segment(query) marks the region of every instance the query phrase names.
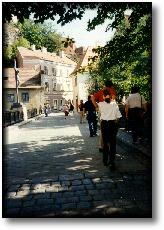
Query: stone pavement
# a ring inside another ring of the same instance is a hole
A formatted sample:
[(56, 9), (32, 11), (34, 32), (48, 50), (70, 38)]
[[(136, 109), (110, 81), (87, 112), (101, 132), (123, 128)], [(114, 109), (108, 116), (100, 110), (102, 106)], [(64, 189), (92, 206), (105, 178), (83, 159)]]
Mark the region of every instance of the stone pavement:
[(120, 129), (119, 130), (119, 131), (117, 135), (117, 137), (118, 143), (122, 142), (123, 144), (127, 146), (127, 148), (131, 149), (135, 149), (133, 150), (136, 151), (140, 152), (144, 155), (151, 158), (152, 156), (152, 147), (150, 143), (149, 144), (148, 140), (144, 140), (141, 142), (137, 142), (134, 144), (132, 143), (132, 139), (131, 132), (126, 132), (124, 128)]
[(3, 190), (4, 194), (3, 205), (3, 217), (151, 217), (151, 158), (143, 154), (141, 150), (134, 148), (131, 144), (127, 146), (120, 140), (123, 136), (123, 132), (119, 130), (116, 161), (117, 166), (114, 172), (103, 166), (102, 161), (102, 155), (98, 150), (98, 137), (89, 138), (88, 123), (79, 124), (79, 118), (77, 114), (70, 116), (65, 121), (63, 113), (51, 113), (48, 118), (44, 117), (37, 120), (34, 119), (28, 124), (21, 126), (8, 127), (5, 132), (5, 139), (3, 163)]

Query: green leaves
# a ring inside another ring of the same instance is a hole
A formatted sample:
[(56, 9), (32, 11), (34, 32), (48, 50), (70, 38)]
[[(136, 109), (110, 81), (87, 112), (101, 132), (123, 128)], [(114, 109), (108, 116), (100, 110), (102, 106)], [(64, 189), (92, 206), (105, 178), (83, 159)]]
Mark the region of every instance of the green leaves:
[(39, 49), (42, 47), (46, 47), (49, 52), (58, 52), (63, 46), (62, 42), (61, 35), (56, 33), (51, 23), (43, 23), (45, 24), (38, 23), (34, 23), (34, 21), (25, 19), (23, 23), (20, 23), (20, 22), (16, 25), (12, 25), (12, 23), (9, 24), (19, 31), (19, 38), (10, 46), (4, 49), (4, 62), (7, 67), (12, 66), (13, 66), (13, 60), (16, 56), (16, 51), (18, 46), (22, 46), (28, 48), (33, 44), (35, 44), (37, 49)]
[(37, 49), (42, 47), (46, 47), (49, 52), (58, 52), (61, 48), (62, 44), (61, 40), (61, 36), (55, 32), (55, 30), (50, 23), (43, 23), (45, 24), (38, 23), (34, 23), (34, 21), (30, 20), (24, 20), (24, 22), (23, 23), (19, 23), (19, 28), (21, 36), (22, 36), (27, 39), (30, 43), (31, 44), (35, 44)]
[[(109, 10), (108, 15), (115, 14), (115, 19), (111, 26), (117, 25), (117, 29), (114, 37), (103, 47), (98, 48), (96, 51), (99, 56), (99, 60), (96, 70), (91, 71), (93, 78), (93, 82), (95, 82), (96, 73), (100, 75), (97, 79), (99, 83), (99, 81), (107, 79), (111, 79), (115, 85), (117, 89), (118, 94), (120, 97), (124, 93), (128, 95), (133, 84), (137, 84), (140, 88), (141, 92), (145, 97), (149, 101), (151, 101), (151, 71), (152, 67), (151, 58), (151, 36), (152, 38), (151, 29), (152, 24), (151, 21), (151, 9), (147, 3), (141, 4), (141, 8), (139, 2), (134, 4), (130, 4), (132, 8), (132, 12), (131, 16), (122, 20), (122, 14), (125, 9), (123, 5), (122, 10), (119, 5)], [(95, 74), (92, 72), (95, 71)]]
[(4, 47), (3, 54), (4, 61), (3, 63), (4, 67), (13, 67), (14, 63), (14, 60), (16, 56), (17, 51), (17, 47), (20, 46), (22, 46), (28, 48), (30, 47), (30, 44), (28, 40), (24, 38), (19, 38), (21, 39), (16, 40), (13, 44), (5, 48)]
[(66, 39), (62, 41), (63, 44), (66, 49), (68, 46), (73, 44), (74, 43), (75, 43), (74, 39), (72, 38), (67, 37)]
[[(116, 86), (119, 94), (127, 93), (128, 94), (132, 85), (136, 82), (140, 87), (141, 91), (145, 96), (147, 100), (151, 100), (151, 70), (152, 66), (151, 62), (152, 38), (152, 2), (99, 2), (101, 3), (93, 2), (88, 3), (86, 2), (74, 3), (70, 2), (66, 3), (48, 3), (41, 2), (20, 3), (2, 2), (3, 12), (3, 21), (10, 20), (12, 14), (18, 17), (21, 22), (24, 18), (28, 18), (33, 12), (34, 16), (34, 20), (42, 23), (49, 18), (53, 20), (57, 15), (59, 16), (58, 23), (64, 25), (77, 18), (81, 19), (84, 14), (86, 9), (97, 9), (97, 15), (93, 20), (89, 20), (88, 25), (88, 31), (93, 30), (97, 26), (108, 20), (109, 24), (106, 30), (112, 29), (116, 30), (115, 35), (112, 40), (108, 41), (104, 47), (99, 47), (96, 51), (98, 55), (98, 58), (95, 65), (95, 61), (87, 67), (91, 75), (90, 85), (94, 86), (95, 82), (100, 85), (105, 79), (111, 78)], [(47, 47), (49, 51), (57, 49), (57, 43), (60, 47), (60, 43), (58, 39), (53, 40), (53, 36), (46, 30), (41, 34), (42, 29), (40, 26), (38, 32), (36, 28), (32, 28), (25, 37), (31, 42), (37, 41), (38, 46), (43, 45)], [(65, 47), (69, 44), (69, 40), (64, 43)], [(131, 13), (126, 12), (130, 9)], [(90, 87), (91, 91), (94, 87)], [(33, 30), (36, 32), (33, 34)]]

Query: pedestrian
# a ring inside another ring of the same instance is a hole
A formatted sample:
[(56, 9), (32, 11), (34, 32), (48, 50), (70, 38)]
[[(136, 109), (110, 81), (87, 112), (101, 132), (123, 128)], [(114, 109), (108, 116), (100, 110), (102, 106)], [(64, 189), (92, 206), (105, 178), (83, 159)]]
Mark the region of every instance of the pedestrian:
[(42, 113), (42, 106), (40, 104), (39, 111), (39, 115), (43, 114)]
[(87, 114), (86, 117), (88, 121), (89, 129), (90, 133), (90, 137), (97, 136), (97, 114), (96, 109), (92, 102), (91, 97), (91, 95), (88, 96), (88, 101), (85, 102), (84, 107), (84, 115), (85, 113)]
[(48, 110), (46, 104), (44, 108), (45, 117), (48, 117)]
[(52, 113), (51, 112), (51, 107), (48, 103), (47, 110), (48, 108), (48, 114)]
[(72, 113), (74, 113), (74, 106), (72, 102), (70, 102), (69, 107), (69, 111)]
[(101, 130), (103, 142), (103, 160), (104, 166), (110, 166), (111, 170), (113, 170), (115, 169), (115, 165), (116, 145), (116, 137), (118, 130), (118, 121), (121, 116), (122, 118), (121, 112), (120, 114), (119, 108), (115, 100), (113, 100), (111, 95), (110, 95), (108, 90), (104, 90), (103, 93), (103, 97), (104, 101), (103, 102), (95, 103), (94, 101), (95, 108), (96, 106), (99, 110), (101, 115), (100, 120), (101, 118)]
[[(104, 90), (107, 90), (110, 94), (113, 100), (117, 99), (116, 98), (116, 91), (114, 87), (113, 82), (110, 80), (106, 80), (105, 82), (105, 86), (103, 87), (104, 88), (98, 91), (93, 95), (92, 96), (92, 100), (94, 103), (99, 102), (103, 102), (104, 100), (103, 94)], [(102, 152), (103, 150), (103, 141), (101, 133), (101, 129), (100, 128), (99, 143), (99, 152)], [(101, 125), (101, 119), (100, 121), (100, 127)], [(100, 113), (99, 116), (100, 118)]]
[(84, 105), (83, 100), (80, 100), (80, 103), (78, 107), (79, 107), (80, 113), (80, 123), (82, 124), (84, 120), (84, 110), (83, 112), (84, 108)]
[(125, 106), (125, 112), (126, 118), (128, 121), (128, 123), (132, 131), (132, 135), (133, 143), (136, 143), (138, 139), (142, 139), (143, 137), (144, 120), (143, 117), (145, 112), (146, 114), (147, 110), (147, 103), (145, 99), (139, 92), (139, 87), (137, 86), (133, 86), (131, 90), (131, 95), (126, 99)]
[(92, 101), (94, 98), (95, 102), (100, 102), (104, 101), (104, 99), (103, 94), (104, 90), (110, 91), (109, 92), (113, 100), (116, 99), (116, 91), (114, 87), (113, 82), (111, 80), (107, 80), (104, 82), (105, 86), (104, 85), (103, 89), (100, 90), (95, 93), (94, 94), (92, 97)]
[(69, 113), (69, 108), (67, 104), (64, 104), (63, 109), (65, 115), (65, 119), (68, 117)]

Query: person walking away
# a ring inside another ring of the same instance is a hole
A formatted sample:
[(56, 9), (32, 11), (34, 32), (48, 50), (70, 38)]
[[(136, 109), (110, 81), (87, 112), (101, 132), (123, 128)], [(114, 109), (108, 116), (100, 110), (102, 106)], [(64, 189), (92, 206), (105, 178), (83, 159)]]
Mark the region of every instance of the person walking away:
[(84, 110), (84, 105), (83, 100), (80, 100), (80, 103), (78, 107), (79, 107), (80, 113), (80, 122), (82, 125), (84, 118), (84, 113), (83, 108)]
[[(104, 88), (98, 91), (93, 95), (92, 96), (92, 102), (94, 103), (98, 102), (102, 102), (104, 101), (104, 97), (103, 94), (104, 90), (107, 90), (110, 94), (113, 100), (117, 99), (116, 98), (116, 91), (114, 87), (113, 82), (110, 80), (106, 80), (105, 82), (105, 86), (103, 87)], [(101, 133), (101, 129), (100, 128), (99, 144), (99, 152), (102, 152), (103, 150), (103, 141)], [(100, 121), (100, 127), (101, 125), (101, 119)], [(100, 117), (100, 114), (99, 115)]]
[(74, 107), (72, 103), (73, 102), (70, 102), (70, 106), (69, 110), (73, 115), (74, 111)]
[(69, 108), (67, 104), (64, 104), (63, 109), (65, 115), (65, 119), (68, 117), (69, 113)]
[(104, 101), (104, 96), (103, 94), (104, 90), (107, 90), (110, 94), (113, 100), (117, 99), (116, 98), (116, 91), (114, 87), (113, 82), (111, 80), (107, 80), (104, 82), (105, 86), (104, 85), (103, 89), (100, 90), (93, 94), (95, 95), (92, 96), (92, 100), (95, 100), (95, 102), (100, 102)]
[(48, 117), (48, 110), (46, 105), (44, 108), (45, 117)]
[(40, 104), (39, 111), (39, 115), (43, 114), (42, 113), (42, 106)]
[(48, 114), (52, 113), (51, 112), (51, 108), (49, 104), (48, 104), (47, 108), (48, 110)]
[(104, 101), (103, 102), (95, 103), (94, 104), (99, 110), (101, 115), (100, 120), (101, 118), (101, 130), (103, 142), (103, 160), (104, 166), (110, 166), (111, 170), (113, 170), (115, 169), (115, 165), (116, 145), (116, 137), (118, 130), (118, 121), (122, 116), (119, 110), (119, 108), (115, 100), (113, 100), (111, 95), (110, 95), (108, 90), (104, 90), (103, 93), (103, 97)]
[(97, 136), (97, 114), (96, 109), (91, 100), (91, 96), (89, 94), (88, 99), (89, 100), (85, 102), (84, 107), (84, 114), (87, 113), (87, 117), (89, 128), (90, 133), (90, 137)]
[(144, 121), (143, 119), (144, 113), (148, 112), (147, 111), (147, 103), (145, 99), (139, 92), (139, 87), (137, 86), (133, 86), (131, 90), (131, 95), (126, 99), (125, 106), (125, 112), (126, 118), (128, 121), (129, 125), (132, 130), (132, 135), (133, 143), (136, 143), (139, 138), (143, 138), (143, 133)]

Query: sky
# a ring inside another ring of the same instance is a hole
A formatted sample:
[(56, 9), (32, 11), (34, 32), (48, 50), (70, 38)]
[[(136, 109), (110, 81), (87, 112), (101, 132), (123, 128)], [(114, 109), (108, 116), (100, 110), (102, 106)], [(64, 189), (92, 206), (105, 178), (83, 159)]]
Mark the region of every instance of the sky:
[(62, 34), (62, 36), (67, 37), (74, 38), (75, 42), (77, 47), (84, 46), (93, 45), (93, 46), (97, 43), (101, 45), (105, 45), (106, 41), (108, 41), (112, 38), (114, 31), (110, 30), (106, 32), (105, 31), (110, 21), (109, 20), (107, 21), (103, 24), (96, 27), (95, 30), (90, 31), (90, 32), (86, 30), (87, 28), (87, 21), (88, 23), (89, 19), (93, 19), (96, 14), (96, 10), (87, 10), (87, 11), (81, 20), (77, 19), (69, 23), (64, 26), (62, 26), (55, 21), (53, 21), (54, 27), (58, 30), (56, 31)]

